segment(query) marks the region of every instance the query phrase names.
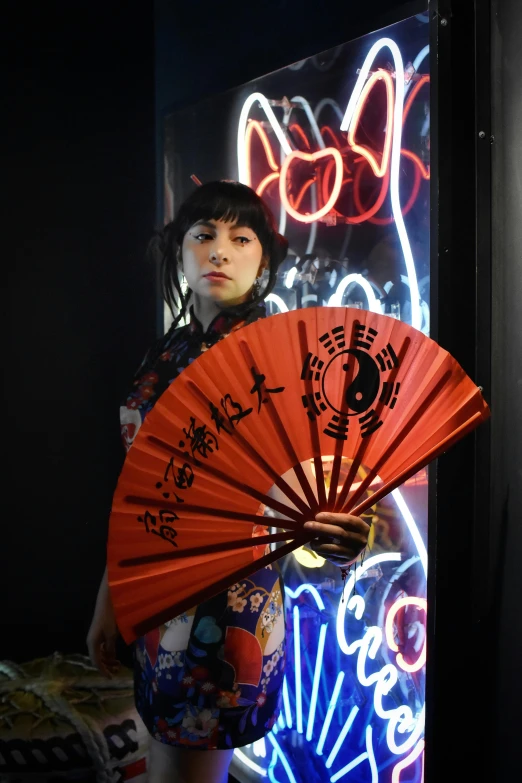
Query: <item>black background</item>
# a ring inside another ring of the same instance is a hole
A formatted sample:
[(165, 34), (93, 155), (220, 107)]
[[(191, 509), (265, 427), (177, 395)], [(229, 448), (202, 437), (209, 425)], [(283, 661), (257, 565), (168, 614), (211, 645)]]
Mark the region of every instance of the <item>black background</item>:
[[(8, 178), (3, 267), (4, 335), (3, 544), (1, 658), (20, 662), (55, 652), (85, 652), (85, 641), (104, 564), (108, 514), (123, 455), (119, 437), (118, 407), (134, 370), (161, 326), (161, 311), (156, 293), (155, 270), (146, 265), (143, 253), (160, 213), (161, 128), (167, 112), (337, 45), (373, 28), (366, 9), (357, 3), (263, 2), (262, 8), (246, 2), (182, 4), (161, 0), (155, 4), (91, 3), (10, 4), (4, 65), (8, 75), (8, 140), (4, 148)], [(385, 25), (411, 12), (411, 3), (399, 15), (392, 3), (381, 0), (372, 7)]]
[(86, 653), (85, 640), (104, 563), (108, 514), (123, 455), (119, 437), (118, 406), (133, 372), (155, 334), (155, 288), (153, 271), (145, 267), (144, 251), (155, 222), (154, 93), (153, 7), (132, 10), (121, 3), (10, 4), (11, 18), (2, 31), (9, 37), (3, 70), (8, 72), (7, 142), (4, 146), (8, 179), (2, 270), (4, 326), (3, 483), (2, 590), (0, 657), (20, 662), (60, 651)]

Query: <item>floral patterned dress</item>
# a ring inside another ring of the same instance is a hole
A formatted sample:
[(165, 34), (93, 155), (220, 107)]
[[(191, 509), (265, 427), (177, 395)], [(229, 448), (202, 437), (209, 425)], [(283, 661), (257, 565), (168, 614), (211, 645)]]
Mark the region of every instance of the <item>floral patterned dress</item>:
[[(284, 588), (278, 567), (268, 566), (217, 595), (150, 632), (135, 643), (135, 696), (137, 708), (150, 734), (156, 739), (167, 744), (202, 749), (224, 749), (242, 746), (263, 737), (272, 727), (278, 715), (285, 662)], [(215, 318), (205, 333), (192, 312), (190, 324), (170, 331), (149, 351), (135, 377), (133, 386), (120, 410), (122, 436), (125, 448), (129, 449), (142, 422), (161, 394), (182, 370), (206, 350), (233, 331), (266, 315), (264, 305), (251, 305), (229, 310)]]

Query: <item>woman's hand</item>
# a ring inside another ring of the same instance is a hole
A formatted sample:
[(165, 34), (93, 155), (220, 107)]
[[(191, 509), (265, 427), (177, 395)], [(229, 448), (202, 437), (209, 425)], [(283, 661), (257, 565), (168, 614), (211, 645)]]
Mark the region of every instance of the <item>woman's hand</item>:
[(102, 579), (98, 593), (94, 614), (86, 639), (89, 656), (94, 666), (105, 676), (110, 678), (118, 672), (120, 663), (116, 657), (116, 641), (118, 637), (118, 631), (109, 590), (106, 570)]
[(317, 537), (310, 543), (310, 547), (318, 554), (337, 566), (346, 567), (353, 562), (367, 545), (370, 527), (362, 518), (348, 514), (328, 512), (321, 512), (316, 515), (315, 520), (306, 522), (303, 528), (315, 533)]

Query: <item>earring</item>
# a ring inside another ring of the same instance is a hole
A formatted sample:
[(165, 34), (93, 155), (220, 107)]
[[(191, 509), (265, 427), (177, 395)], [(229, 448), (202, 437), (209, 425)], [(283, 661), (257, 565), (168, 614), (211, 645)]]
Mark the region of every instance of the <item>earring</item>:
[(257, 277), (254, 282), (253, 285), (252, 290), (253, 298), (257, 298), (259, 296), (261, 287), (261, 281), (259, 277)]

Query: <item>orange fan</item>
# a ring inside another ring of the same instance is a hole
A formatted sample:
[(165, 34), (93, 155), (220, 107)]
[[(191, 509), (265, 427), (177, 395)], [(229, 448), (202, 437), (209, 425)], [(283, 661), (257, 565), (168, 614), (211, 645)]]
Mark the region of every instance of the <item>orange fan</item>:
[[(163, 393), (141, 427), (126, 458), (113, 499), (108, 542), (108, 577), (118, 625), (124, 639), (128, 642), (313, 539), (302, 525), (323, 509), (360, 514), (485, 420), (490, 412), (478, 388), (446, 351), (420, 332), (394, 318), (349, 308), (320, 307), (274, 315), (237, 330), (198, 358)], [(325, 480), (322, 455), (334, 455), (327, 488)], [(266, 505), (273, 511), (268, 524), (279, 532), (268, 533), (261, 515)], [(360, 480), (359, 467), (364, 466), (364, 478)]]

